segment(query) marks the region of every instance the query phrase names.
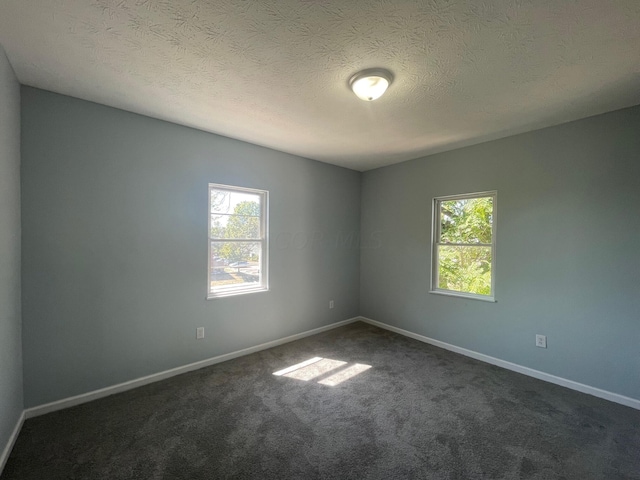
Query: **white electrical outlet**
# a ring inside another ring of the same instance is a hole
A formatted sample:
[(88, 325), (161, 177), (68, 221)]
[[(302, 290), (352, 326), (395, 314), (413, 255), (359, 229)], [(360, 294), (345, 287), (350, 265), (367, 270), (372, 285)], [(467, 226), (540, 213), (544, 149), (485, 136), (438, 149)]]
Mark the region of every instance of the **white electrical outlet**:
[(547, 340), (545, 335), (536, 335), (536, 347), (545, 348), (547, 348)]
[(329, 303), (329, 308), (332, 309), (334, 308), (334, 300), (330, 300)]
[(204, 327), (198, 327), (197, 330), (197, 339), (203, 339), (205, 335), (204, 334)]

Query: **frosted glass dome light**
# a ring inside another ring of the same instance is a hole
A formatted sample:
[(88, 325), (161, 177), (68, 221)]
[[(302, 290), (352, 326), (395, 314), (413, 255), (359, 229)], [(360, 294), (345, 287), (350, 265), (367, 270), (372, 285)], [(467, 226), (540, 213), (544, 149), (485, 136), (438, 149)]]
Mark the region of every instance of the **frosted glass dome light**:
[(372, 101), (381, 97), (386, 91), (392, 80), (392, 76), (389, 71), (382, 69), (370, 69), (358, 73), (350, 79), (349, 84), (354, 93), (361, 99), (365, 101)]

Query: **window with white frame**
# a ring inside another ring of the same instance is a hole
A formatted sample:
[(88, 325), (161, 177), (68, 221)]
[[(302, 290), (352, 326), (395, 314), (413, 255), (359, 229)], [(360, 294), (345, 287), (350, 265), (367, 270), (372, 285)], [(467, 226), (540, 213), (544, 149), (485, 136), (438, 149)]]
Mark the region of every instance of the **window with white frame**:
[(209, 184), (209, 242), (208, 298), (213, 298), (268, 290), (268, 274), (267, 270), (268, 250), (268, 191), (216, 184)]
[(495, 301), (495, 252), (496, 208), (497, 192), (493, 191), (433, 198), (432, 292), (486, 300)]

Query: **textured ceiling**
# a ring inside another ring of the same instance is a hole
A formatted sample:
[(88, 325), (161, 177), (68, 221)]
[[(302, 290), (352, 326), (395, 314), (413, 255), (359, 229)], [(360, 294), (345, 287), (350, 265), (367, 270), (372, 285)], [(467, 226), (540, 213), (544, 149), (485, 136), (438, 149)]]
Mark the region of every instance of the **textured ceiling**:
[[(365, 170), (461, 146), (572, 120), (640, 103), (640, 0), (468, 0), (395, 0), (0, 0), (0, 39), (21, 83), (66, 94), (358, 170)], [(391, 70), (396, 78), (385, 96), (374, 102), (362, 102), (346, 87), (350, 76), (361, 69), (380, 66)]]

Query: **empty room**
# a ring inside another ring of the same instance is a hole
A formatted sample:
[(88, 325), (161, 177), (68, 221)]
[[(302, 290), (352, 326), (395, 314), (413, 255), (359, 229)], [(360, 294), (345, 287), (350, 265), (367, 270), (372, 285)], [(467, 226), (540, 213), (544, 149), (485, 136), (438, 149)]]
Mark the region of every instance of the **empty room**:
[(640, 3), (636, 0), (498, 0), (493, 2), (444, 0), (50, 0), (0, 1), (0, 479), (97, 479), (635, 479), (640, 480)]

